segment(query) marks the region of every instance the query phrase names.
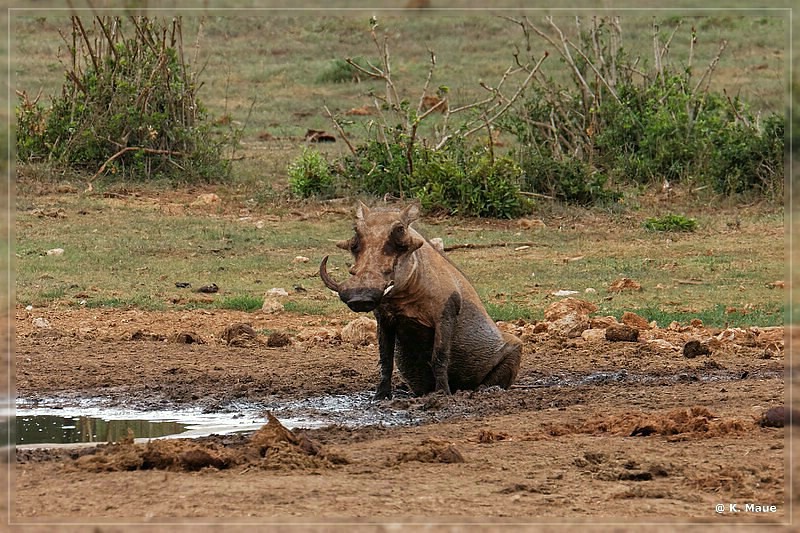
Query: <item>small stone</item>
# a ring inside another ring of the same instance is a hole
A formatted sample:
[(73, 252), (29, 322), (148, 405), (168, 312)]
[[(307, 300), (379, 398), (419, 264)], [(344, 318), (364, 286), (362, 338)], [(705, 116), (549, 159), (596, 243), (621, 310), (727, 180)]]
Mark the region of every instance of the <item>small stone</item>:
[(639, 330), (626, 324), (620, 324), (618, 325), (614, 325), (607, 328), (605, 334), (606, 339), (613, 342), (634, 342), (638, 340), (639, 334)]
[(50, 328), (51, 326), (49, 322), (49, 321), (44, 318), (40, 317), (35, 317), (37, 318), (33, 318), (32, 323), (34, 327), (41, 328)]
[(271, 297), (283, 297), (288, 296), (288, 292), (285, 289), (281, 288), (271, 288), (266, 292), (266, 296)]
[(293, 259), (293, 263), (307, 263), (309, 262), (309, 258), (304, 256), (297, 256)]
[(611, 292), (620, 292), (626, 290), (641, 291), (642, 289), (641, 285), (637, 282), (629, 278), (622, 277), (616, 280), (609, 286), (608, 291)]
[(683, 353), (684, 357), (689, 358), (694, 358), (701, 355), (708, 355), (712, 353), (707, 343), (703, 343), (698, 340), (694, 339), (686, 342), (683, 348)]
[(220, 197), (213, 193), (206, 193), (198, 196), (196, 200), (191, 203), (191, 206), (197, 206), (212, 205), (220, 203)]
[(291, 338), (288, 334), (281, 332), (272, 332), (268, 337), (266, 343), (268, 347), (283, 347), (289, 345), (291, 342)]
[(586, 329), (581, 334), (581, 338), (587, 341), (592, 342), (598, 342), (606, 340), (605, 331), (604, 329)]
[(429, 242), (433, 247), (435, 249), (441, 253), (444, 253), (444, 243), (442, 238), (437, 237), (429, 240)]
[(262, 312), (269, 314), (272, 314), (280, 312), (284, 310), (283, 303), (278, 300), (274, 297), (267, 296), (264, 300), (262, 307)]
[(362, 316), (350, 322), (344, 326), (341, 332), (341, 337), (343, 341), (356, 345), (365, 345), (377, 343), (377, 324), (376, 320), (365, 316)]
[(47, 250), (46, 255), (49, 256), (61, 256), (65, 253), (63, 248), (55, 248), (53, 249)]
[(552, 293), (550, 293), (554, 296), (559, 297), (566, 297), (578, 294), (578, 291), (572, 290), (559, 290)]
[(636, 328), (640, 330), (645, 330), (650, 329), (650, 325), (648, 321), (639, 315), (635, 313), (631, 312), (624, 312), (621, 318), (622, 323)]
[(199, 293), (203, 293), (210, 294), (219, 292), (219, 288), (215, 283), (211, 283), (211, 284), (203, 286), (197, 289), (198, 294)]

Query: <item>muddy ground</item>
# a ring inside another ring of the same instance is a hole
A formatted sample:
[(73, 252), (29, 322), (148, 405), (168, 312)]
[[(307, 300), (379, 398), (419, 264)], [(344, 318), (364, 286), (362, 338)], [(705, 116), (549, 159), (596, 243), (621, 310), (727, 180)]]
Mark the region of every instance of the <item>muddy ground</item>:
[[(274, 419), (257, 433), (144, 443), (121, 442), (80, 449), (17, 450), (10, 512), (13, 523), (106, 523), (100, 530), (111, 530), (123, 522), (156, 524), (201, 519), (266, 524), (278, 522), (468, 522), (491, 523), (582, 522), (786, 522), (789, 518), (786, 460), (792, 428), (762, 417), (769, 408), (785, 405), (785, 351), (783, 328), (724, 330), (688, 325), (649, 329), (641, 324), (638, 341), (610, 342), (600, 331), (566, 339), (539, 325), (521, 322), (501, 325), (524, 339), (524, 359), (517, 383), (511, 390), (490, 390), (413, 398), (400, 392), (394, 399), (374, 403), (364, 398), (364, 410), (405, 412), (408, 424), (353, 427), (334, 424), (318, 429), (287, 431)], [(327, 395), (366, 395), (378, 381), (377, 347), (342, 341), (341, 328), (351, 319), (209, 310), (164, 313), (129, 310), (16, 308), (16, 395), (30, 402), (46, 398), (102, 397), (111, 405), (146, 409), (196, 407), (237, 415), (237, 406), (266, 404)], [(715, 512), (715, 504), (777, 506), (777, 512)], [(686, 358), (682, 347), (691, 339), (700, 340), (712, 353)], [(251, 325), (257, 336), (230, 335), (225, 328), (242, 322)], [(50, 328), (34, 327), (33, 318), (46, 318)], [(287, 334), (265, 337), (263, 330)]]

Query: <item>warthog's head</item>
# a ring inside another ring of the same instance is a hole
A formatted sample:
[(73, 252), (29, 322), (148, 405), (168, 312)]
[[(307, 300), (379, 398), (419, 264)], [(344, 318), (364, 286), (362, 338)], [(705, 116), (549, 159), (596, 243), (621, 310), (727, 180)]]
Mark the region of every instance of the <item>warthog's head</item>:
[(328, 257), (323, 258), (320, 267), (320, 276), (325, 285), (339, 294), (340, 299), (356, 312), (366, 312), (374, 310), (387, 295), (395, 288), (395, 283), (403, 283), (409, 271), (406, 258), (425, 243), (425, 239), (409, 226), (418, 216), (418, 209), (416, 205), (410, 205), (404, 209), (370, 209), (359, 201), (354, 229), (356, 234), (350, 239), (336, 243), (338, 247), (348, 250), (353, 254), (355, 262), (349, 270), (351, 277), (340, 284), (331, 279), (326, 268)]

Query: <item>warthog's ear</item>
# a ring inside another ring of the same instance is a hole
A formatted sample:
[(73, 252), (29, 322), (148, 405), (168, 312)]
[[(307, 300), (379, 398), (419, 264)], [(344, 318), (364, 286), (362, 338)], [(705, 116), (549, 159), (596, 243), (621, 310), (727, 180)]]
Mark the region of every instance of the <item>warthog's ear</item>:
[(424, 243), (426, 241), (413, 230), (402, 224), (397, 224), (393, 229), (390, 236), (391, 250), (401, 253), (409, 253), (414, 251), (421, 247)]
[(415, 221), (419, 218), (419, 206), (416, 204), (411, 204), (402, 210), (400, 215), (402, 222), (407, 226)]
[(357, 219), (362, 220), (368, 215), (370, 211), (368, 207), (360, 200), (359, 199), (357, 207), (356, 214)]

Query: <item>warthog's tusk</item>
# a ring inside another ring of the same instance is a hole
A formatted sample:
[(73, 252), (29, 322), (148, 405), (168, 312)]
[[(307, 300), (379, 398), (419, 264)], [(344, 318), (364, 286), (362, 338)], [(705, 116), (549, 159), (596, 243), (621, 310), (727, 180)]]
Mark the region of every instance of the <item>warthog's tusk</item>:
[(386, 296), (394, 287), (394, 280), (390, 281), (386, 288), (385, 288), (383, 292), (383, 296)]
[(320, 264), (320, 268), (319, 273), (322, 280), (325, 285), (330, 289), (338, 293), (340, 291), (339, 284), (332, 280), (327, 271), (326, 264), (327, 264), (328, 256), (325, 256)]

